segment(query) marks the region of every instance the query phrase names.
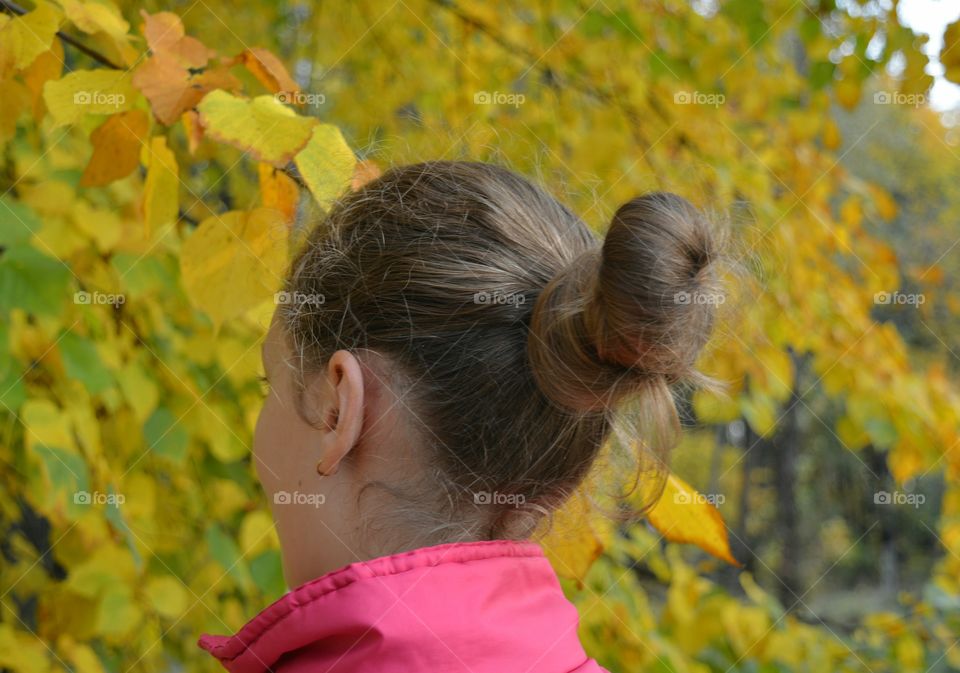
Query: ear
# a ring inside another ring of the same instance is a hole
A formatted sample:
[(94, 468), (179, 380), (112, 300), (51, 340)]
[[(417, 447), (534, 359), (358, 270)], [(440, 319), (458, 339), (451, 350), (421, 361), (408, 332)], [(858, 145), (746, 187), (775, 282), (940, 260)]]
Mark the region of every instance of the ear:
[(319, 407), (323, 415), (321, 419), (322, 425), (321, 453), (319, 461), (319, 469), (329, 476), (337, 471), (342, 460), (358, 443), (363, 428), (364, 410), (364, 385), (362, 369), (358, 360), (353, 354), (345, 350), (338, 350), (330, 357), (324, 375), (317, 377), (315, 384), (323, 385), (322, 401)]

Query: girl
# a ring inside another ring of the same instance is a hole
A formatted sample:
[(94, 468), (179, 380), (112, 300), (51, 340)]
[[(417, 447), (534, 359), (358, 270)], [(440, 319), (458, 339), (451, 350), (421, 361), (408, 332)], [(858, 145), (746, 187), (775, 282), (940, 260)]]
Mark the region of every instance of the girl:
[(659, 192), (634, 199), (618, 209), (602, 244), (576, 215), (542, 190), (507, 170), (482, 163), (434, 162), (396, 168), (344, 199), (311, 235), (294, 263), (262, 352), (271, 391), (257, 423), (253, 449), (258, 475), (273, 505), (288, 585), (296, 587), (231, 636), (203, 636), (199, 644), (235, 673), (335, 672), (596, 673), (604, 670), (586, 655), (577, 637), (578, 617), (539, 546), (530, 539), (539, 523), (578, 487), (613, 428), (614, 412), (630, 399), (643, 404), (645, 422), (666, 447), (679, 426), (670, 385), (697, 377), (693, 364), (711, 329), (713, 304), (695, 299), (715, 286), (715, 241), (705, 217), (682, 197)]

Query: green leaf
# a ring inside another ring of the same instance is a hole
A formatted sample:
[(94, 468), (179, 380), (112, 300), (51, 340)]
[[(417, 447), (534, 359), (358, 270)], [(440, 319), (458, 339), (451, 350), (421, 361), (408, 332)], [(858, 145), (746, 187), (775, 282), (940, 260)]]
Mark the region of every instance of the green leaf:
[(143, 434), (149, 450), (154, 453), (168, 458), (178, 465), (182, 465), (186, 457), (188, 441), (188, 435), (185, 429), (177, 423), (177, 419), (169, 409), (162, 407), (155, 410), (143, 427)]
[(224, 532), (220, 526), (213, 524), (206, 531), (206, 541), (211, 555), (244, 590), (249, 590), (252, 580), (246, 563), (242, 558), (240, 550), (235, 541)]
[(59, 448), (36, 445), (35, 450), (42, 460), (52, 487), (48, 497), (51, 502), (61, 493), (65, 494), (67, 512), (74, 518), (80, 515), (89, 506), (76, 499), (78, 494), (88, 493), (90, 488), (89, 472), (83, 457)]
[(31, 314), (54, 316), (60, 313), (69, 294), (68, 287), (71, 272), (61, 262), (44, 254), (29, 246), (9, 248), (0, 255), (0, 313), (5, 313), (14, 308), (20, 308)]
[(6, 324), (0, 322), (0, 411), (9, 410), (16, 412), (26, 399), (26, 392), (23, 380), (25, 367), (9, 353), (9, 330)]
[(4, 196), (0, 196), (0, 246), (9, 248), (16, 244), (28, 241), (33, 233), (39, 230), (43, 224), (30, 207)]
[(258, 586), (265, 596), (271, 599), (279, 598), (287, 589), (283, 574), (281, 557), (279, 551), (275, 549), (267, 549), (253, 558), (250, 563), (250, 570), (254, 583)]
[(67, 374), (71, 378), (81, 381), (91, 394), (99, 394), (112, 386), (114, 382), (112, 375), (102, 362), (93, 342), (74, 333), (68, 332), (62, 336), (58, 345)]

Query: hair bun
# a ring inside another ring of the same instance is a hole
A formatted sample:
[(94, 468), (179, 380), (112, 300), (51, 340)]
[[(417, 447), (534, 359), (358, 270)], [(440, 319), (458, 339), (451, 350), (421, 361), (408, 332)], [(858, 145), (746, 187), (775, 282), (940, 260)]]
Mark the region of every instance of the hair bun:
[(710, 222), (687, 200), (674, 194), (658, 192), (632, 199), (617, 210), (602, 245), (583, 253), (547, 284), (533, 309), (528, 349), (534, 374), (543, 392), (558, 404), (579, 411), (594, 411), (616, 405), (618, 401), (651, 381), (670, 384), (700, 378), (693, 365), (709, 336), (717, 306), (723, 302), (714, 268), (718, 248)]

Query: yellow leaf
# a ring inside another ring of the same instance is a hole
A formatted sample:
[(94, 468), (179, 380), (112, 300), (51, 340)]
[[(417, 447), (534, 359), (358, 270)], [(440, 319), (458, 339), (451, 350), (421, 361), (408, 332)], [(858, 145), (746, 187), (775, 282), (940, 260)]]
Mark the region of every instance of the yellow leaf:
[(788, 353), (784, 349), (773, 346), (767, 346), (757, 349), (756, 354), (758, 362), (758, 373), (765, 383), (764, 388), (767, 393), (776, 400), (783, 401), (788, 397), (792, 388), (794, 379), (793, 364)]
[(123, 224), (118, 213), (112, 210), (92, 207), (88, 201), (80, 199), (73, 202), (71, 217), (77, 228), (95, 241), (98, 250), (103, 253), (107, 253), (114, 249), (122, 235)]
[(285, 220), (290, 224), (294, 221), (300, 194), (298, 186), (295, 181), (282, 171), (269, 164), (260, 162), (258, 166), (259, 182), (263, 207), (278, 209), (283, 215)]
[(9, 669), (15, 673), (45, 673), (50, 670), (49, 661), (49, 650), (47, 645), (34, 634), (15, 630), (10, 624), (0, 622), (0, 669), (5, 670)]
[(163, 227), (177, 219), (179, 204), (179, 186), (178, 167), (175, 155), (167, 146), (165, 136), (155, 136), (148, 147), (144, 147), (145, 163), (148, 167), (144, 189), (143, 208), (146, 237), (150, 238)]
[(20, 413), (21, 419), (26, 428), (26, 443), (29, 451), (33, 451), (36, 445), (41, 445), (75, 451), (75, 445), (67, 417), (59, 407), (49, 400), (36, 398), (25, 401)]
[(861, 200), (855, 196), (849, 196), (843, 203), (840, 209), (840, 217), (842, 222), (853, 229), (859, 228), (863, 218), (863, 210)]
[(714, 556), (734, 565), (740, 565), (732, 556), (729, 545), (727, 529), (719, 512), (708, 498), (699, 493), (688, 484), (672, 473), (668, 478), (661, 498), (647, 515), (649, 522), (669, 541), (694, 544)]
[(206, 65), (210, 58), (214, 56), (214, 52), (193, 37), (186, 36), (184, 26), (180, 17), (171, 12), (159, 12), (152, 15), (141, 9), (141, 16), (145, 19), (142, 29), (150, 50), (154, 54), (163, 54), (172, 56), (178, 63), (189, 68), (200, 68)]
[(242, 552), (245, 556), (250, 557), (254, 556), (262, 550), (278, 547), (278, 541), (276, 536), (272, 517), (268, 512), (261, 510), (256, 510), (247, 514), (242, 522), (239, 539)]
[(952, 82), (960, 84), (960, 21), (955, 21), (946, 28), (943, 38), (943, 43), (940, 54), (939, 59), (945, 69), (945, 77)]
[(82, 562), (72, 567), (65, 583), (65, 588), (78, 595), (90, 598), (101, 596), (113, 585), (132, 582), (136, 574), (136, 568), (132, 558), (128, 551), (112, 544), (108, 544), (97, 549)]
[(292, 78), (281, 61), (269, 50), (262, 48), (251, 48), (244, 51), (239, 58), (242, 63), (271, 93), (286, 92), (297, 92), (301, 89)]
[(80, 181), (80, 186), (101, 186), (127, 176), (137, 168), (143, 139), (147, 134), (149, 121), (146, 114), (140, 110), (130, 110), (114, 115), (91, 133), (90, 139), (94, 149), (90, 161), (86, 167)]
[(869, 435), (848, 416), (844, 415), (837, 421), (836, 428), (837, 435), (845, 447), (851, 450), (859, 449), (869, 444), (870, 440)]
[(823, 136), (823, 142), (825, 147), (830, 150), (836, 150), (842, 145), (842, 136), (838, 126), (834, 120), (829, 119), (824, 123)]
[(698, 420), (710, 423), (719, 423), (732, 421), (740, 417), (740, 408), (736, 399), (732, 396), (699, 389), (693, 393), (693, 404)]
[(777, 420), (776, 410), (773, 399), (766, 395), (761, 395), (754, 394), (740, 399), (741, 412), (755, 432), (763, 436), (768, 436), (776, 426)]
[(593, 516), (593, 507), (583, 488), (578, 490), (554, 515), (549, 528), (541, 531), (539, 542), (558, 575), (581, 582), (594, 562), (609, 544), (613, 534), (611, 523), (600, 514)]
[(98, 605), (95, 627), (97, 633), (117, 642), (129, 642), (129, 634), (137, 628), (143, 617), (142, 611), (134, 601), (132, 590), (128, 585), (114, 582), (107, 588)]
[(333, 201), (349, 188), (353, 178), (356, 158), (337, 127), (329, 124), (322, 124), (315, 128), (306, 147), (296, 155), (295, 162), (300, 173), (318, 204), (326, 211)]
[(130, 75), (126, 72), (104, 69), (96, 70), (79, 70), (72, 72), (61, 79), (45, 82), (43, 98), (56, 126), (76, 123), (86, 114), (114, 114), (132, 107), (137, 93), (132, 85)]
[(860, 80), (851, 76), (847, 76), (834, 84), (834, 89), (837, 100), (845, 109), (850, 110), (856, 107), (859, 102), (861, 95), (862, 84)]
[(74, 673), (105, 673), (102, 663), (95, 652), (87, 645), (81, 643), (77, 643), (68, 635), (61, 635), (57, 643), (58, 649), (63, 652), (72, 665)]
[(273, 209), (259, 208), (250, 211), (232, 211), (205, 219), (183, 244), (181, 259), (183, 283), (191, 302), (209, 315), (217, 325), (257, 305), (270, 297), (280, 285), (286, 264), (287, 229), (279, 212)]
[(259, 159), (282, 168), (311, 138), (310, 130), (317, 124), (317, 120), (307, 117), (301, 117), (269, 95), (262, 96), (249, 100), (236, 97), (225, 91), (215, 89), (205, 96), (198, 106), (201, 122), (208, 136), (220, 142), (231, 144)]
[(0, 29), (0, 79), (4, 79), (14, 70), (20, 70), (27, 67), (41, 54), (50, 50), (62, 19), (62, 14), (59, 9), (46, 2), (39, 2), (34, 10), (22, 16), (16, 17), (6, 22)]
[(887, 453), (887, 463), (891, 473), (897, 483), (902, 484), (921, 473), (927, 466), (928, 461), (924, 457), (921, 451), (914, 443), (907, 441), (898, 441)]
[(203, 137), (203, 129), (200, 123), (198, 113), (194, 110), (187, 110), (181, 117), (188, 145), (188, 150), (191, 155), (195, 153)]
[(102, 32), (116, 40), (125, 40), (130, 27), (128, 22), (124, 20), (118, 9), (114, 5), (88, 0), (84, 1), (76, 0), (58, 0), (64, 9), (67, 17), (77, 28), (86, 33), (93, 34)]
[(180, 618), (189, 605), (189, 598), (183, 582), (169, 575), (164, 575), (151, 578), (147, 583), (145, 590), (146, 596), (157, 613), (170, 619)]
[(3, 102), (0, 112), (0, 143), (5, 142), (15, 136), (17, 122), (20, 117), (28, 108), (30, 104), (30, 94), (29, 89), (16, 80), (0, 80), (0, 98)]
[(157, 119), (166, 125), (173, 125), (182, 114), (191, 109), (209, 92), (217, 88), (236, 89), (241, 83), (224, 67), (213, 67), (195, 73), (177, 59), (175, 55), (168, 52), (157, 52), (138, 67), (133, 77), (133, 83), (147, 98)]
[(206, 67), (208, 62), (216, 54), (198, 40), (185, 35), (183, 23), (177, 15), (167, 12), (152, 14), (140, 11), (145, 20), (142, 28), (150, 50), (150, 56), (138, 67), (132, 82), (147, 98), (157, 119), (166, 125), (172, 125), (183, 113), (192, 108), (210, 91), (217, 88), (233, 89), (239, 87), (239, 81), (228, 72), (227, 66)]
[(121, 390), (133, 410), (136, 417), (141, 423), (148, 419), (156, 407), (159, 397), (159, 392), (157, 386), (153, 380), (147, 376), (143, 368), (135, 363), (131, 362), (115, 373)]
[(877, 186), (871, 186), (870, 190), (873, 197), (873, 203), (881, 217), (887, 220), (891, 220), (897, 216), (898, 208), (896, 201), (889, 192)]
[(43, 88), (46, 82), (60, 77), (63, 66), (63, 48), (60, 40), (55, 40), (50, 50), (39, 55), (20, 75), (31, 95), (34, 119), (39, 122), (44, 113), (43, 96)]

